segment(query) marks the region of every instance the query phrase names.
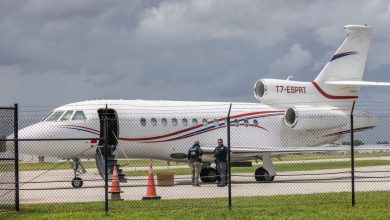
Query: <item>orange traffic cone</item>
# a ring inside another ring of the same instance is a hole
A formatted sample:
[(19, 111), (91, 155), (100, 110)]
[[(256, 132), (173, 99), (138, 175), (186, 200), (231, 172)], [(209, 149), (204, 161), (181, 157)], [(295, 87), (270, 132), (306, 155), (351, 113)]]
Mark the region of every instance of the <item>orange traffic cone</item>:
[(110, 190), (111, 195), (111, 199), (114, 200), (122, 200), (120, 194), (122, 191), (120, 189), (120, 183), (118, 173), (116, 161), (115, 160), (114, 167), (112, 178), (111, 191)]
[(148, 171), (147, 184), (147, 191), (146, 196), (141, 199), (144, 200), (157, 200), (161, 199), (161, 197), (156, 195), (156, 191), (154, 177), (153, 173), (152, 164), (150, 164), (149, 167)]

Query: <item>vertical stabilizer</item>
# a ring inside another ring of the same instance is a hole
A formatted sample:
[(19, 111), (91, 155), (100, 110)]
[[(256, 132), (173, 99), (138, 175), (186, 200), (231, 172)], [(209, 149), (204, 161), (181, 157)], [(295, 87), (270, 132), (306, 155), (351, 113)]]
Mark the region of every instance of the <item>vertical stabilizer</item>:
[(326, 82), (335, 81), (361, 81), (363, 76), (369, 46), (371, 37), (372, 28), (368, 26), (364, 25), (346, 25), (344, 28), (348, 34), (346, 38), (342, 44), (331, 59), (322, 70), (315, 80), (316, 84), (322, 85)]
[(361, 85), (356, 84), (346, 85), (338, 85), (331, 82), (360, 82), (362, 79), (365, 67), (371, 36), (372, 28), (365, 25), (346, 25), (344, 28), (348, 34), (344, 41), (330, 60), (325, 66), (317, 77), (312, 83), (316, 88), (327, 100), (332, 101), (332, 105), (348, 108), (352, 105), (353, 100), (357, 99)]

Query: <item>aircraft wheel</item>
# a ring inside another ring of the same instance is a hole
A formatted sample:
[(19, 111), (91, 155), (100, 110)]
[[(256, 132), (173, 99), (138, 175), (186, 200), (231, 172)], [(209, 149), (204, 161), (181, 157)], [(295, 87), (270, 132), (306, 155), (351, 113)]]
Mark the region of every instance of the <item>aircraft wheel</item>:
[(270, 182), (274, 180), (274, 176), (270, 176), (268, 171), (262, 167), (258, 168), (257, 168), (255, 172), (255, 178), (257, 182)]
[(203, 168), (201, 171), (200, 176), (200, 180), (201, 178), (202, 182), (208, 183), (212, 182), (216, 182), (217, 178), (217, 173), (216, 169), (212, 168)]
[(75, 177), (72, 181), (72, 183), (71, 181), (73, 187), (76, 188), (81, 188), (83, 184), (83, 180), (79, 177)]

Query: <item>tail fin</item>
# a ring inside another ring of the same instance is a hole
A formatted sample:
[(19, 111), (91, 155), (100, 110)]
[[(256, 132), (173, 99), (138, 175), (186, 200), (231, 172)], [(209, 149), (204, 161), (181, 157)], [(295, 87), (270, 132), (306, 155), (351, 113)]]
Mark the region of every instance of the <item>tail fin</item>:
[(354, 100), (358, 98), (360, 88), (360, 84), (352, 83), (354, 84), (336, 84), (342, 82), (361, 82), (363, 75), (369, 46), (371, 37), (372, 28), (365, 25), (346, 25), (344, 28), (348, 34), (346, 38), (335, 54), (322, 70), (315, 80), (312, 82), (319, 92), (328, 99), (332, 99), (332, 105), (346, 108), (350, 108)]
[(371, 37), (372, 28), (368, 26), (364, 25), (346, 25), (344, 28), (348, 34), (346, 38), (342, 44), (338, 49), (335, 54), (322, 70), (314, 81), (319, 85), (323, 85), (327, 82), (336, 81), (361, 81), (363, 76), (366, 61)]

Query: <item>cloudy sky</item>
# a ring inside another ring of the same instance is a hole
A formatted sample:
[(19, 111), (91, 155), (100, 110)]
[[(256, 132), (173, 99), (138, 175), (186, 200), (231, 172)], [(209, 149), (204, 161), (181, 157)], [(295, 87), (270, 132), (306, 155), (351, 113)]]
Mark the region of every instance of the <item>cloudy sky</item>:
[[(126, 99), (235, 101), (256, 102), (252, 90), (254, 82), (260, 78), (285, 78), (292, 74), (295, 80), (312, 81), (345, 38), (344, 24), (368, 24), (375, 28), (364, 79), (370, 81), (390, 81), (390, 4), (388, 0), (312, 1), (210, 0), (167, 1), (149, 0), (109, 0), (105, 1), (87, 0), (7, 0), (0, 0), (0, 104), (40, 105), (51, 106), (92, 99)], [(375, 89), (363, 88), (361, 96), (362, 100), (389, 100), (385, 88)]]

